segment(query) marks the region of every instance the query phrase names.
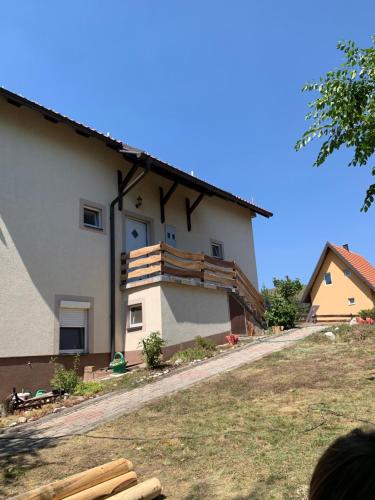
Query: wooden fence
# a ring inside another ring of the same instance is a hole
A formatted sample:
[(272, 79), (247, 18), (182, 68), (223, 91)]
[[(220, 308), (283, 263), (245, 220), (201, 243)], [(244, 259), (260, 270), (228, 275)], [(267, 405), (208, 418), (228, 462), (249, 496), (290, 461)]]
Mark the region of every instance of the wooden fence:
[[(158, 244), (138, 249), (122, 255), (121, 260), (121, 285), (131, 284), (137, 286), (138, 281), (159, 275), (164, 275), (197, 280), (201, 282), (230, 288), (236, 292), (250, 309), (262, 316), (264, 312), (264, 305), (262, 297), (236, 263), (212, 257), (200, 252), (189, 252), (177, 249), (165, 243)], [(139, 282), (139, 286), (143, 283)]]

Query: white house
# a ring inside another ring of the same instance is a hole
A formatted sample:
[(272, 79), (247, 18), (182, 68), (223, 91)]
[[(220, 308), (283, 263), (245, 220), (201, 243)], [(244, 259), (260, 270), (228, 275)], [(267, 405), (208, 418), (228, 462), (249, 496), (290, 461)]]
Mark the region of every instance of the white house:
[(165, 356), (192, 343), (197, 334), (221, 343), (228, 332), (245, 333), (260, 325), (263, 308), (258, 288), (252, 226), (252, 219), (257, 215), (271, 217), (270, 212), (199, 179), (154, 157), (0, 87), (0, 397), (9, 393), (13, 387), (34, 389), (47, 386), (52, 373), (51, 356), (57, 356), (67, 367), (72, 363), (72, 353), (81, 353), (81, 365), (107, 366), (114, 351), (123, 351), (130, 364), (139, 362), (139, 341), (153, 331), (159, 331), (167, 343)]

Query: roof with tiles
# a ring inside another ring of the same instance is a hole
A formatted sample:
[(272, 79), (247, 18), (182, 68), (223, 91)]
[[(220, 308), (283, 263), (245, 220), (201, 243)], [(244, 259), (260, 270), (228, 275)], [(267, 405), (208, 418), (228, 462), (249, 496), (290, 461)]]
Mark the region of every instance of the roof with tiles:
[(332, 243), (327, 242), (311, 277), (310, 280), (303, 293), (302, 302), (307, 302), (309, 299), (311, 289), (328, 252), (329, 249), (336, 254), (340, 258), (341, 258), (350, 269), (375, 292), (375, 267), (368, 261), (360, 255), (351, 251), (343, 246), (336, 245)]
[(272, 217), (272, 212), (268, 211), (252, 201), (247, 200), (230, 192), (224, 190), (213, 185), (202, 179), (196, 177), (154, 156), (147, 152), (129, 145), (124, 142), (77, 121), (50, 108), (44, 106), (19, 94), (13, 92), (1, 86), (0, 87), (0, 94), (10, 103), (18, 107), (25, 106), (41, 113), (48, 120), (55, 123), (61, 122), (73, 128), (80, 134), (88, 137), (92, 136), (102, 141), (107, 145), (119, 153), (125, 155), (133, 155), (146, 157), (156, 162), (158, 167), (168, 171), (170, 174), (179, 175), (197, 188), (212, 190), (213, 194), (239, 204), (265, 217)]
[(347, 249), (342, 246), (335, 245), (330, 242), (330, 246), (335, 249), (346, 262), (357, 271), (358, 274), (361, 275), (375, 290), (375, 267), (368, 261), (362, 256)]

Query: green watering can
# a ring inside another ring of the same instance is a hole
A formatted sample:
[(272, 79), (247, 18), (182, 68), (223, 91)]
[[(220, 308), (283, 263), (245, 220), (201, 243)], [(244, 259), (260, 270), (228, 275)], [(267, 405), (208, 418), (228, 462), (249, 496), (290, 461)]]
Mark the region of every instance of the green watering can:
[(127, 363), (125, 360), (124, 355), (120, 352), (116, 352), (113, 359), (110, 363), (110, 367), (113, 371), (115, 373), (124, 373), (127, 369)]

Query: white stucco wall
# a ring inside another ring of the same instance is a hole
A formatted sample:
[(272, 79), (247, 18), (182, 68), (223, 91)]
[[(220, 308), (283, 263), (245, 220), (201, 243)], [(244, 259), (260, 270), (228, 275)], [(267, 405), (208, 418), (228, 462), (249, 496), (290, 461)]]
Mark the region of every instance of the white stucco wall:
[[(81, 197), (108, 206), (117, 189), (116, 169), (124, 166), (124, 162), (115, 153), (95, 139), (85, 139), (64, 125), (50, 123), (40, 115), (23, 107), (18, 109), (0, 99), (0, 278), (0, 357), (42, 355), (57, 354), (55, 306), (55, 295), (94, 296), (95, 306), (94, 315), (95, 337), (91, 340), (92, 352), (109, 352), (109, 239), (107, 235), (79, 229), (79, 202)], [(121, 249), (119, 238), (118, 261)], [(122, 333), (119, 321), (118, 334)]]
[(142, 330), (131, 331), (131, 329), (126, 331), (125, 340), (125, 351), (135, 351), (141, 349), (140, 344), (141, 340), (146, 337), (152, 332), (158, 331), (160, 333), (162, 332), (161, 299), (161, 288), (159, 284), (155, 284), (150, 286), (135, 288), (130, 290), (124, 294), (124, 306), (126, 311), (128, 304), (134, 305), (135, 304), (141, 303), (143, 308), (143, 326)]
[(230, 332), (230, 322), (228, 300), (227, 293), (224, 291), (200, 287), (167, 283), (163, 283), (161, 287), (162, 334), (163, 338), (166, 342), (168, 346), (178, 344), (192, 340), (197, 336), (207, 337), (208, 336)]
[[(16, 108), (0, 98), (0, 357), (43, 355), (58, 354), (58, 322), (55, 313), (55, 295), (85, 296), (94, 298), (94, 338), (90, 340), (91, 353), (109, 352), (109, 204), (117, 193), (117, 169), (127, 173), (129, 165), (116, 153), (94, 138), (84, 138), (63, 124), (53, 124), (45, 120), (42, 115), (24, 107)], [(177, 227), (177, 247), (188, 250), (210, 252), (210, 238), (223, 242), (225, 258), (236, 260), (257, 287), (257, 278), (250, 211), (227, 201), (214, 197), (205, 197), (192, 216), (192, 231), (188, 233), (186, 225), (185, 197), (195, 200), (197, 193), (179, 186), (166, 207), (166, 223)], [(151, 243), (164, 240), (164, 226), (160, 223), (159, 186), (167, 190), (172, 183), (150, 173), (124, 200), (124, 212), (131, 212), (151, 220)], [(119, 289), (120, 279), (120, 254), (123, 249), (122, 234), (124, 216), (116, 209), (116, 301), (117, 305), (116, 350), (123, 350), (125, 322), (124, 298)], [(80, 198), (107, 206), (107, 231), (105, 235), (81, 229), (79, 225)], [(143, 197), (143, 205), (138, 210), (135, 206), (138, 195)], [(176, 312), (182, 305), (176, 304)]]

